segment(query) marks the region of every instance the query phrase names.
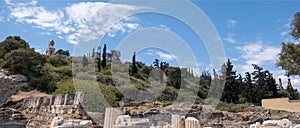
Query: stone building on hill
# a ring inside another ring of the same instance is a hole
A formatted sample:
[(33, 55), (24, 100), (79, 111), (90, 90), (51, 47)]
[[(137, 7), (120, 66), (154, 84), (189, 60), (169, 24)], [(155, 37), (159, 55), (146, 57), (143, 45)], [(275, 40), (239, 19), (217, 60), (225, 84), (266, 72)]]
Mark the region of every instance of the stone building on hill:
[(54, 45), (55, 44), (54, 40), (50, 40), (48, 44), (48, 48), (46, 50), (46, 55), (49, 56), (53, 56), (55, 54), (55, 50)]

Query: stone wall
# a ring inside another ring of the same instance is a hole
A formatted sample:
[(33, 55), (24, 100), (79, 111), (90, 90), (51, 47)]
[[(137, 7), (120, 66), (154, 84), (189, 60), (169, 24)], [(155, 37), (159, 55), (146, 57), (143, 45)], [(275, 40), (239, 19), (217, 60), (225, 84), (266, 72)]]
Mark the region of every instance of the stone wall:
[(293, 112), (300, 112), (300, 101), (294, 100), (290, 100), (287, 98), (276, 98), (274, 99), (263, 99), (262, 102), (262, 107), (266, 109), (279, 110), (281, 110)]

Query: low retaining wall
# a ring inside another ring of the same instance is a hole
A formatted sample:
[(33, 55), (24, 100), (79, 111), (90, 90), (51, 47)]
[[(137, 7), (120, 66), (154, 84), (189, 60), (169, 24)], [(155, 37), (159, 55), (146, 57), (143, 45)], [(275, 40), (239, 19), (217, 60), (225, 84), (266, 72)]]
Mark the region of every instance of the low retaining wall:
[(273, 99), (263, 99), (262, 102), (262, 107), (266, 109), (279, 110), (281, 110), (293, 112), (300, 112), (300, 101), (298, 100), (290, 100), (287, 98), (275, 98)]

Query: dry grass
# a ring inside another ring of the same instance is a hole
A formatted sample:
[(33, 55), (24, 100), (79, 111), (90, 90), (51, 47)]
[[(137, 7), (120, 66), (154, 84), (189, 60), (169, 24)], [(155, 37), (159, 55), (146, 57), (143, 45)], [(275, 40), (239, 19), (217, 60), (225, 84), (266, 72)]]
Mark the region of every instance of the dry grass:
[(10, 100), (13, 101), (19, 101), (26, 98), (30, 98), (43, 97), (51, 97), (52, 95), (47, 94), (39, 92), (39, 91), (34, 90), (34, 91), (27, 92), (19, 91), (14, 95), (10, 97)]

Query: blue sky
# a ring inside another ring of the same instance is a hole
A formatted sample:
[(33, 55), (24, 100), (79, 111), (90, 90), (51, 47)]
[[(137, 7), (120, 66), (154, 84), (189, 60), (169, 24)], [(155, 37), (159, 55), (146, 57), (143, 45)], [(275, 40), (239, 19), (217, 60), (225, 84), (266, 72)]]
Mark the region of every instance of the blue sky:
[[(44, 53), (50, 39), (56, 40), (55, 49), (61, 49), (70, 50), (72, 55), (77, 46), (87, 46), (78, 48), (85, 50), (84, 54), (88, 53), (94, 47), (106, 43), (109, 50), (116, 49), (122, 42), (135, 33), (140, 32), (148, 28), (154, 28), (175, 35), (189, 47), (196, 59), (198, 67), (190, 66), (197, 73), (206, 70), (210, 71), (212, 68), (208, 52), (205, 46), (207, 42), (203, 42), (188, 24), (186, 24), (175, 17), (159, 13), (141, 13), (132, 15), (131, 14), (147, 8), (147, 5), (143, 6), (135, 6), (123, 4), (108, 4), (107, 1), (99, 1), (67, 0), (63, 1), (55, 0), (5, 0), (0, 2), (0, 20), (1, 28), (0, 35), (0, 40), (4, 40), (7, 36), (14, 35), (18, 35), (30, 43), (31, 47), (35, 48), (39, 52)], [(290, 27), (289, 23), (295, 12), (300, 11), (300, 1), (284, 0), (252, 0), (243, 1), (231, 0), (194, 0), (190, 2), (201, 10), (209, 19), (214, 26), (219, 35), (219, 40), (222, 41), (226, 58), (230, 58), (235, 66), (235, 70), (243, 75), (245, 71), (252, 71), (251, 63), (258, 64), (265, 69), (272, 71), (276, 79), (281, 78), (285, 84), (288, 78), (284, 76), (286, 72), (275, 66), (281, 47), (281, 42), (296, 42), (289, 34)], [(157, 48), (147, 48), (137, 52), (137, 59), (150, 65), (155, 58), (168, 62), (172, 65), (179, 65), (177, 61), (179, 57), (167, 50), (155, 47)], [(183, 7), (178, 9), (183, 11), (187, 16), (191, 15), (191, 18), (197, 18), (197, 13), (193, 14)], [(299, 77), (291, 77), (294, 86), (300, 89), (300, 81)], [(164, 1), (160, 5), (172, 8), (174, 1)], [(135, 43), (144, 43), (150, 40), (139, 40)], [(176, 47), (170, 41), (167, 47)], [(163, 35), (158, 35), (157, 38), (164, 38)], [(130, 15), (129, 17), (121, 17), (125, 15)], [(183, 49), (177, 48), (178, 52)], [(189, 66), (188, 63), (183, 66)], [(101, 41), (99, 37), (103, 37)]]

